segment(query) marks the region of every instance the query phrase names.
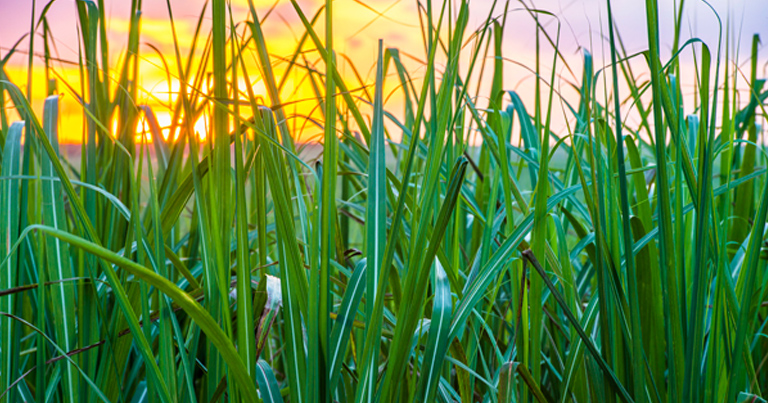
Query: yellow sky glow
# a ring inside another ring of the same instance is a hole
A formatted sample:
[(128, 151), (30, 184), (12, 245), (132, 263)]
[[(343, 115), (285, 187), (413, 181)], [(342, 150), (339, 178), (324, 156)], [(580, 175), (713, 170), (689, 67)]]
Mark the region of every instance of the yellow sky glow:
[[(173, 104), (179, 89), (173, 37), (169, 18), (145, 17), (141, 20), (140, 74), (139, 79), (140, 91), (136, 104), (149, 106), (153, 111), (161, 127), (166, 128), (171, 124)], [(365, 7), (353, 3), (348, 7), (338, 7), (334, 14), (336, 51), (355, 61), (358, 72), (366, 81), (371, 79), (376, 40), (381, 36), (396, 39), (402, 36), (403, 24), (396, 24), (381, 18)], [(286, 112), (294, 117), (290, 123), (299, 142), (314, 139), (322, 131), (310, 122), (323, 121), (315, 94), (304, 73), (295, 69), (286, 80), (280, 95), (284, 103), (289, 103)], [(291, 3), (281, 2), (263, 25), (277, 80), (282, 79), (287, 65), (286, 59), (294, 52), (304, 28), (296, 24), (295, 10), (285, 8)], [(68, 87), (80, 92), (79, 68), (75, 63), (53, 63), (52, 67), (58, 76), (58, 92), (61, 96), (60, 143), (80, 143), (83, 137), (85, 117), (82, 108)], [(111, 15), (108, 24), (110, 42), (110, 73), (113, 83), (117, 82), (120, 64), (124, 61), (125, 40), (130, 29), (129, 20), (123, 15)], [(185, 63), (194, 36), (199, 9), (192, 10), (175, 3), (174, 18), (179, 48)], [(247, 101), (247, 86), (251, 86), (253, 93), (267, 104), (265, 87), (261, 79), (255, 49), (251, 44), (243, 55), (251, 82), (246, 84), (241, 71), (238, 81), (241, 101)], [(43, 102), (47, 95), (45, 71), (41, 62), (37, 60), (31, 74), (33, 82), (32, 90), (33, 108), (41, 111)], [(21, 88), (26, 88), (28, 73), (25, 57), (19, 56), (5, 67), (10, 80)], [(232, 6), (236, 24), (250, 17), (247, 0), (236, 0)], [(309, 40), (304, 46), (304, 56), (313, 68), (323, 72), (323, 65)], [(204, 19), (195, 55), (196, 59), (200, 58), (202, 48), (210, 31), (210, 8)], [(361, 84), (343, 59), (339, 64), (344, 78), (350, 88), (360, 88)], [(319, 9), (315, 1), (301, 1), (305, 13), (311, 17)], [(264, 14), (273, 6), (274, 1), (253, 1), (259, 13)], [(206, 121), (201, 117), (195, 123), (195, 130), (201, 138), (206, 138)], [(367, 2), (368, 7), (390, 8), (393, 3)], [(61, 48), (75, 50), (78, 44), (68, 43)], [(404, 10), (411, 7), (398, 6), (396, 1), (394, 8)], [(322, 22), (317, 28), (319, 35), (323, 34)], [(243, 107), (240, 113), (247, 117), (247, 108)], [(68, 62), (76, 62), (76, 56), (68, 59), (64, 57)], [(420, 35), (414, 24), (413, 34)], [(168, 137), (168, 130), (163, 130), (164, 137)], [(237, 33), (244, 32), (241, 24)], [(145, 125), (139, 124), (138, 131)]]

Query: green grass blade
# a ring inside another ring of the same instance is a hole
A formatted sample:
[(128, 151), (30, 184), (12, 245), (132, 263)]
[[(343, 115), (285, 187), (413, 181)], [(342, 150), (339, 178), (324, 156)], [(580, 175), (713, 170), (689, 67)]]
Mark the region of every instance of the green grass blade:
[(293, 220), (294, 215), (292, 205), (289, 200), (290, 188), (281, 149), (277, 145), (277, 135), (271, 110), (265, 108), (259, 111), (260, 115), (257, 121), (261, 132), (272, 138), (273, 142), (264, 146), (265, 165), (271, 194), (274, 202), (278, 257), (281, 279), (281, 285), (283, 300), (284, 335), (287, 366), (285, 370), (289, 385), (291, 401), (302, 402), (306, 384), (306, 361), (301, 320), (302, 314), (308, 314), (307, 305), (308, 288), (306, 276), (297, 241)]
[(441, 373), (442, 366), (448, 347), (451, 318), (452, 299), (447, 275), (438, 260), (433, 264), (432, 283), (434, 293), (432, 302), (433, 306), (426, 351), (423, 360), (417, 395), (417, 401), (433, 402)]
[(634, 255), (632, 251), (633, 237), (630, 221), (629, 198), (625, 163), (623, 134), (618, 79), (617, 58), (611, 1), (607, 0), (609, 34), (611, 45), (611, 52), (613, 87), (614, 109), (616, 129), (616, 139), (619, 176), (621, 209), (621, 221), (624, 257), (626, 266), (626, 285), (629, 291), (630, 316), (632, 337), (632, 370), (635, 402), (646, 402), (646, 393), (644, 359), (645, 354), (643, 346), (643, 341), (640, 312), (640, 301), (638, 293), (638, 276), (636, 270)]
[(662, 295), (668, 296), (665, 302), (665, 313), (668, 317), (667, 348), (667, 356), (677, 358), (670, 361), (670, 399), (675, 400), (683, 397), (683, 373), (690, 368), (679, 368), (680, 349), (684, 348), (682, 338), (678, 339), (681, 332), (671, 331), (670, 327), (685, 327), (680, 320), (679, 308), (681, 299), (679, 291), (680, 287), (684, 290), (686, 284), (679, 284), (678, 277), (678, 270), (675, 263), (675, 249), (673, 245), (674, 238), (672, 226), (672, 202), (669, 190), (669, 181), (667, 172), (666, 131), (662, 114), (662, 105), (658, 100), (662, 99), (662, 82), (659, 44), (658, 13), (658, 2), (654, 0), (645, 0), (648, 42), (649, 46), (648, 61), (651, 74), (651, 87), (654, 101), (653, 106), (655, 157), (658, 168), (657, 172), (656, 185), (658, 190), (657, 207), (659, 234), (659, 265), (665, 278), (662, 282)]
[(341, 375), (341, 368), (347, 348), (350, 336), (350, 332), (361, 299), (366, 289), (365, 279), (369, 277), (366, 273), (371, 269), (365, 260), (361, 260), (354, 269), (348, 283), (340, 306), (338, 315), (333, 326), (330, 342), (330, 358), (329, 362), (330, 380), (330, 389), (334, 390), (338, 382)]
[(619, 381), (603, 359), (595, 346), (579, 324), (577, 320), (569, 310), (565, 301), (557, 290), (540, 264), (531, 251), (529, 250), (523, 252), (523, 256), (529, 260), (543, 280), (544, 283), (550, 291), (559, 305), (560, 305), (569, 321), (573, 325), (579, 336), (584, 342), (591, 355), (593, 356), (606, 376), (612, 383), (624, 401), (629, 403), (633, 402), (627, 391)]
[(267, 362), (263, 360), (259, 360), (257, 364), (256, 373), (256, 377), (262, 400), (266, 403), (282, 403), (283, 401), (277, 381), (272, 370)]
[(422, 306), (426, 291), (426, 284), (429, 272), (428, 268), (433, 264), (433, 260), (442, 241), (452, 211), (458, 198), (459, 191), (468, 163), (462, 156), (453, 167), (450, 177), (450, 183), (430, 237), (429, 242), (423, 257), (412, 260), (418, 262), (409, 268), (404, 290), (406, 295), (412, 295), (411, 304), (402, 304), (398, 313), (398, 320), (395, 330), (395, 336), (392, 341), (390, 361), (383, 385), (383, 400), (387, 401), (388, 397), (397, 391), (396, 384), (402, 381), (401, 377), (404, 375), (407, 355), (410, 350), (402, 345), (409, 342), (416, 328), (420, 313), (420, 309), (414, 309), (414, 306)]
[[(10, 255), (10, 245), (16, 243), (19, 229), (19, 214), (13, 214), (13, 210), (19, 205), (19, 190), (20, 180), (7, 180), (0, 183), (3, 189), (0, 193), (0, 255), (8, 262), (2, 267), (0, 278), (0, 289), (7, 290), (20, 285), (18, 273), (18, 259)], [(0, 349), (2, 353), (2, 368), (0, 372), (0, 390), (4, 391), (9, 390), (4, 401), (13, 401), (17, 395), (16, 389), (11, 387), (20, 366), (20, 354), (12, 353), (18, 350), (15, 333), (15, 322), (5, 316), (0, 323), (2, 331)], [(2, 165), (0, 169), (0, 179), (20, 174), (22, 146), (21, 140), (25, 122), (15, 122), (9, 127), (4, 143)], [(0, 312), (13, 313), (16, 308), (16, 297), (12, 295), (0, 297)]]
[[(71, 261), (69, 245), (57, 239), (50, 239), (47, 243), (47, 278), (60, 283), (51, 291), (51, 300), (55, 314), (58, 319), (55, 323), (56, 339), (59, 345), (67, 351), (76, 349), (75, 316), (74, 309), (77, 297), (73, 288), (69, 287), (63, 280), (74, 277)], [(47, 181), (43, 187), (43, 219), (53, 227), (60, 230), (66, 230), (66, 218), (64, 210), (64, 200), (60, 183), (53, 181)], [(59, 117), (58, 96), (51, 96), (46, 100), (44, 110), (44, 131), (55, 153), (58, 153), (58, 127)], [(79, 388), (76, 370), (71, 364), (67, 362), (63, 371), (63, 383), (64, 393), (70, 401), (77, 401), (79, 394)], [(51, 158), (58, 158), (58, 155), (52, 156), (44, 155), (41, 163), (43, 176), (53, 176), (53, 170)]]

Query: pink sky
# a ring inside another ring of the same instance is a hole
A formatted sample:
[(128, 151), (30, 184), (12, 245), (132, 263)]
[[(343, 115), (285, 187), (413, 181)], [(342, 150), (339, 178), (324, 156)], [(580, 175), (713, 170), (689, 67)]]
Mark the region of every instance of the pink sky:
[[(348, 36), (343, 38), (343, 42), (350, 47), (366, 45), (365, 39), (381, 37), (397, 46), (416, 40), (409, 32), (419, 34), (410, 27), (418, 23), (415, 12), (415, 0), (365, 0), (364, 4), (385, 14), (389, 19), (380, 18), (360, 34), (358, 30), (375, 18), (374, 13), (352, 0), (336, 0), (335, 6), (337, 29)], [(564, 25), (563, 40), (565, 46), (574, 49), (578, 45), (589, 45), (591, 35), (594, 42), (601, 25), (605, 27), (605, 0), (539, 0), (527, 2), (531, 6), (557, 14)], [(755, 33), (765, 37), (768, 33), (768, 11), (763, 0), (710, 0), (711, 4), (726, 24), (728, 17), (741, 35), (743, 48), (749, 45), (750, 36)], [(643, 0), (613, 0), (615, 21), (632, 52), (645, 48), (645, 8)], [(0, 0), (0, 49), (4, 50), (28, 31), (32, 0)], [(56, 0), (49, 14), (49, 21), (55, 36), (60, 43), (62, 55), (67, 55), (67, 48), (75, 49), (77, 20), (75, 0)], [(687, 0), (684, 23), (691, 30), (686, 32), (687, 37), (695, 36), (701, 38), (714, 47), (717, 39), (717, 21), (702, 0)], [(520, 11), (511, 13), (507, 32), (509, 51), (532, 49), (530, 18)], [(171, 0), (175, 18), (192, 22), (198, 15), (205, 0)], [(280, 18), (271, 18), (269, 26), (280, 32), (278, 25), (295, 24), (299, 22), (289, 0), (279, 0), (275, 13)], [(663, 44), (671, 43), (671, 31), (674, 2), (670, 0), (659, 0)], [(143, 6), (143, 18), (165, 20), (168, 16), (165, 0), (145, 0)], [(108, 19), (128, 19), (129, 0), (105, 0)], [(485, 16), (492, 0), (472, 0), (469, 5), (474, 22), (479, 23)], [(235, 17), (241, 15), (244, 20), (247, 15), (247, 0), (232, 0)], [(307, 14), (312, 14), (322, 2), (315, 0), (298, 0)], [(258, 9), (265, 10), (276, 2), (272, 0), (255, 0)], [(37, 1), (37, 15), (48, 1)], [(521, 8), (521, 2), (510, 1), (510, 9)], [(498, 1), (498, 11), (503, 8), (503, 1)], [(72, 57), (77, 53), (69, 52)]]

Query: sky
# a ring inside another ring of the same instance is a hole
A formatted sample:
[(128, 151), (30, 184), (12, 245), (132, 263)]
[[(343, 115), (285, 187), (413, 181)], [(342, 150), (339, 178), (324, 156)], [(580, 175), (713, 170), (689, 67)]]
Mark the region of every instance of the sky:
[[(399, 48), (402, 52), (423, 58), (423, 49), (415, 0), (334, 0), (334, 38), (336, 50), (353, 60), (361, 75), (369, 80), (372, 75), (378, 39), (383, 39), (385, 46)], [(551, 35), (555, 34), (560, 23), (560, 48), (573, 70), (572, 74), (560, 66), (558, 71), (565, 83), (579, 80), (583, 48), (589, 49), (596, 59), (596, 68), (601, 67), (607, 54), (605, 0), (525, 0), (530, 6), (553, 13), (557, 18), (541, 18)], [(146, 104), (158, 103), (157, 96), (175, 90), (166, 83), (162, 62), (149, 43), (165, 55), (172, 55), (172, 41), (166, 0), (144, 0), (142, 19), (142, 85)], [(753, 33), (768, 39), (768, 8), (761, 4), (766, 0), (710, 0), (710, 4), (720, 17), (724, 25), (729, 24), (740, 50), (739, 63), (745, 68)], [(271, 53), (275, 56), (290, 54), (303, 28), (289, 0), (253, 0), (261, 19), (276, 4), (263, 25)], [(504, 56), (531, 67), (535, 60), (535, 25), (520, 1), (510, 1), (503, 47)], [(55, 0), (48, 13), (48, 19), (58, 55), (63, 60), (76, 61), (78, 53), (76, 0)], [(612, 0), (615, 22), (629, 54), (647, 49), (644, 0)], [(0, 0), (0, 57), (4, 57), (11, 46), (29, 30), (33, 0)], [(684, 38), (699, 37), (716, 53), (719, 30), (717, 17), (702, 0), (686, 0), (683, 21), (686, 30)], [(109, 26), (109, 37), (112, 63), (118, 62), (127, 38), (130, 0), (104, 0)], [(205, 0), (170, 0), (181, 44), (189, 43)], [(65, 96), (62, 100), (62, 141), (77, 142), (82, 134), (82, 115), (78, 104)], [(659, 0), (662, 57), (665, 61), (671, 53), (673, 19), (675, 4), (674, 0)], [(508, 62), (505, 66), (505, 87), (531, 95), (531, 73), (518, 65)], [(11, 58), (5, 70), (18, 85), (25, 85), (27, 72), (27, 55), (20, 51)], [(488, 14), (493, 0), (470, 0), (470, 27), (478, 27)], [(39, 109), (45, 96), (44, 81), (40, 80), (40, 68), (33, 70), (33, 105)], [(249, 17), (247, 0), (231, 0), (235, 22), (243, 21)], [(60, 62), (56, 67), (63, 78), (77, 83), (77, 67)], [(323, 2), (315, 0), (296, 0), (307, 15), (314, 15)], [(683, 55), (684, 70), (693, 72), (689, 55)], [(161, 124), (171, 119), (169, 113), (157, 110)], [(47, 1), (36, 1), (35, 7), (38, 17)], [(204, 21), (204, 30), (209, 29), (210, 13), (208, 8)], [(761, 71), (766, 69), (765, 51), (761, 53)], [(25, 38), (19, 47), (23, 52), (29, 45)], [(412, 74), (417, 76), (421, 66), (416, 62)], [(346, 78), (352, 76), (352, 71), (342, 66)], [(497, 14), (503, 9), (503, 0), (498, 0)], [(36, 52), (42, 48), (40, 39), (35, 41)], [(298, 97), (309, 90), (297, 89)]]

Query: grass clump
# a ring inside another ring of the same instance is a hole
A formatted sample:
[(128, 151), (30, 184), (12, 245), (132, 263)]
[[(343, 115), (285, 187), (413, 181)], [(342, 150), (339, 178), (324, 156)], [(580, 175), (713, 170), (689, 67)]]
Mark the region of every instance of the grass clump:
[[(418, 2), (424, 52), (418, 78), (399, 50), (379, 44), (372, 82), (349, 76), (333, 43), (334, 5), (330, 0), (312, 17), (291, 0), (302, 34), (292, 55), (280, 60), (271, 53), (259, 13), (270, 15), (249, 1), (246, 14), (234, 13), (228, 1), (213, 0), (202, 10), (190, 44), (180, 46), (170, 1), (168, 9), (174, 52), (163, 56), (167, 76), (179, 86), (167, 107), (172, 118), (168, 127), (161, 127), (151, 106), (135, 104), (140, 92), (141, 1), (132, 1), (126, 50), (119, 63), (110, 66), (104, 1), (78, 1), (80, 89), (60, 77), (52, 61), (46, 7), (28, 35), (43, 34), (42, 66), (32, 61), (39, 52), (30, 45), (26, 92), (9, 79), (4, 67), (22, 42), (7, 50), (0, 63), (0, 315), (0, 402), (88, 401), (447, 402), (692, 402), (759, 401), (767, 386), (765, 239), (768, 192), (762, 125), (767, 95), (758, 65), (759, 38), (754, 38), (747, 67), (742, 68), (730, 29), (722, 30), (718, 44), (681, 40), (682, 18), (675, 19), (672, 53), (661, 51), (657, 0), (645, 0), (647, 45), (643, 53), (627, 54), (607, 0), (606, 65), (598, 67), (586, 48), (578, 68), (562, 56), (559, 20), (552, 14), (523, 4), (497, 3), (472, 27), (470, 1)], [(535, 64), (527, 67), (535, 89), (527, 94), (511, 90), (503, 39), (509, 13), (526, 13), (534, 23)], [(60, 93), (77, 99), (85, 122), (79, 160), (64, 157), (59, 145)], [(298, 77), (313, 91), (314, 115), (297, 114), (284, 90), (287, 76)], [(31, 70), (42, 69), (50, 80), (42, 114), (31, 108)], [(322, 158), (305, 157), (315, 145), (295, 141), (302, 124), (322, 129)], [(581, 70), (581, 79), (570, 83), (576, 100), (561, 93), (562, 71)], [(195, 134), (199, 121), (207, 122), (206, 137)], [(263, 83), (264, 95), (241, 83)], [(693, 69), (685, 70), (680, 58), (691, 57)], [(401, 101), (387, 104), (389, 87)], [(690, 96), (683, 81), (694, 83)]]

